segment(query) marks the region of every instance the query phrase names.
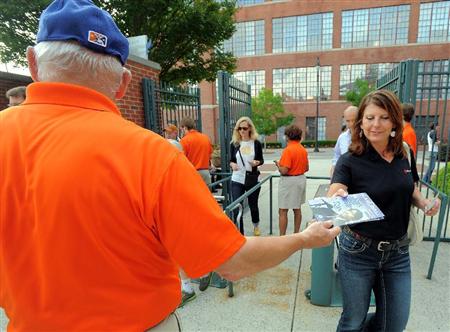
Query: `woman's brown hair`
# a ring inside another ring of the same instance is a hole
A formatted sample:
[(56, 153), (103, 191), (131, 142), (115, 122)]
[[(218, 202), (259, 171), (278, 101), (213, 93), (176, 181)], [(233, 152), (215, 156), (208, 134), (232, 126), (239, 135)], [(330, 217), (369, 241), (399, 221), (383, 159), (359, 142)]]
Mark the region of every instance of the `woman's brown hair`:
[(387, 111), (390, 118), (393, 124), (393, 131), (395, 131), (395, 136), (393, 137), (389, 136), (387, 150), (392, 152), (395, 154), (401, 154), (406, 158), (406, 152), (403, 146), (403, 140), (402, 136), (403, 132), (403, 117), (401, 103), (395, 94), (387, 90), (378, 90), (368, 93), (362, 100), (360, 104), (356, 121), (354, 126), (354, 130), (352, 130), (352, 141), (349, 150), (352, 154), (360, 155), (366, 151), (369, 145), (369, 142), (365, 136), (361, 127), (365, 110), (369, 104), (375, 105)]

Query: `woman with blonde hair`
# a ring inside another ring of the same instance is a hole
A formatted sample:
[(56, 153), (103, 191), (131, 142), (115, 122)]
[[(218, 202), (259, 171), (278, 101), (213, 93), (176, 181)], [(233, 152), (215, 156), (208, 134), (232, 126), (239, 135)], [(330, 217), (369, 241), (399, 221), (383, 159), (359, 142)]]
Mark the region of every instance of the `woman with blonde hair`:
[[(230, 167), (232, 168), (231, 191), (233, 199), (234, 200), (241, 196), (257, 184), (259, 175), (258, 166), (261, 166), (264, 162), (261, 143), (257, 140), (258, 134), (252, 120), (248, 117), (241, 117), (237, 121), (233, 131), (232, 140), (230, 147)], [(253, 233), (256, 237), (260, 235), (259, 222), (259, 213), (258, 202), (260, 187), (256, 191), (249, 195), (248, 200), (252, 221), (254, 228)], [(240, 232), (244, 234), (243, 220), (241, 216), (240, 225)], [(234, 213), (236, 218), (237, 212)]]

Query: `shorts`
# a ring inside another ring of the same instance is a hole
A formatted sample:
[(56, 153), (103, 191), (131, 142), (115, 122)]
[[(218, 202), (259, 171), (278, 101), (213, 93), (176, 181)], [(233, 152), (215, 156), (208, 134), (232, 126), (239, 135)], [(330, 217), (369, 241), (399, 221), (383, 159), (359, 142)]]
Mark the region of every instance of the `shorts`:
[(279, 209), (300, 209), (301, 205), (305, 203), (306, 189), (306, 179), (305, 175), (300, 175), (296, 176), (281, 176), (280, 179), (278, 189), (278, 205)]

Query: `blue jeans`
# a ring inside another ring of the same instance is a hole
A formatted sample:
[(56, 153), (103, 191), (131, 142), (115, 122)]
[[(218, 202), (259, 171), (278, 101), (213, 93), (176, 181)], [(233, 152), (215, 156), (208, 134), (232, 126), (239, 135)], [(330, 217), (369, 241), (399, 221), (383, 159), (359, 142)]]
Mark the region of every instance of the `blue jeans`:
[(429, 183), (431, 182), (431, 177), (435, 167), (437, 155), (439, 153), (435, 152), (430, 152), (430, 159), (429, 166), (423, 178), (423, 181)]
[[(336, 331), (387, 331), (392, 332), (405, 330), (409, 316), (411, 297), (411, 275), (409, 251), (409, 246), (403, 247), (389, 251), (379, 251), (343, 231), (340, 236), (339, 263), (338, 268), (341, 282), (343, 299), (343, 311)], [(372, 289), (375, 295), (376, 309), (376, 314), (368, 314)]]
[[(258, 188), (257, 190), (248, 196), (248, 202), (251, 214), (252, 223), (257, 225), (260, 221), (259, 216), (259, 212), (258, 203), (259, 195), (261, 188)], [(239, 183), (232, 180), (231, 185), (231, 189), (233, 201), (243, 195), (246, 191), (244, 184)], [(238, 211), (236, 208), (233, 213), (235, 221), (239, 223), (240, 227), (240, 232), (244, 235), (244, 231), (243, 214), (240, 220), (236, 220), (238, 213)]]

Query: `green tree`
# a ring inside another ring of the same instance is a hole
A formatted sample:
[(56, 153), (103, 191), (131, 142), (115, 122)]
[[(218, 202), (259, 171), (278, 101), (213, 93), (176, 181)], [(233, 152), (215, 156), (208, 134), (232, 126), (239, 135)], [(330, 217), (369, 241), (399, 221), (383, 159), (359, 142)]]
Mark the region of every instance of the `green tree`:
[[(236, 60), (232, 54), (221, 51), (220, 47), (223, 41), (229, 39), (235, 30), (234, 19), (236, 8), (234, 0), (217, 1), (213, 0), (93, 0), (96, 4), (111, 13), (119, 27), (126, 36), (147, 35), (152, 44), (149, 54), (149, 59), (161, 64), (160, 80), (176, 83), (190, 82), (195, 83), (203, 80), (214, 81), (218, 70), (222, 70), (232, 72), (236, 66)], [(25, 51), (27, 46), (35, 44), (35, 37), (38, 26), (38, 19), (41, 13), (51, 0), (5, 0), (0, 2), (0, 61), (21, 64), (25, 64)]]
[(272, 90), (263, 88), (256, 97), (252, 99), (252, 115), (254, 123), (259, 133), (267, 136), (275, 133), (278, 128), (292, 123), (294, 116), (291, 114), (286, 114), (284, 108), (282, 98), (279, 94), (274, 95)]
[(345, 96), (346, 100), (350, 102), (355, 106), (359, 106), (361, 101), (366, 94), (374, 90), (374, 87), (370, 85), (368, 81), (361, 79), (356, 79), (356, 80), (353, 85), (353, 88), (347, 92)]

